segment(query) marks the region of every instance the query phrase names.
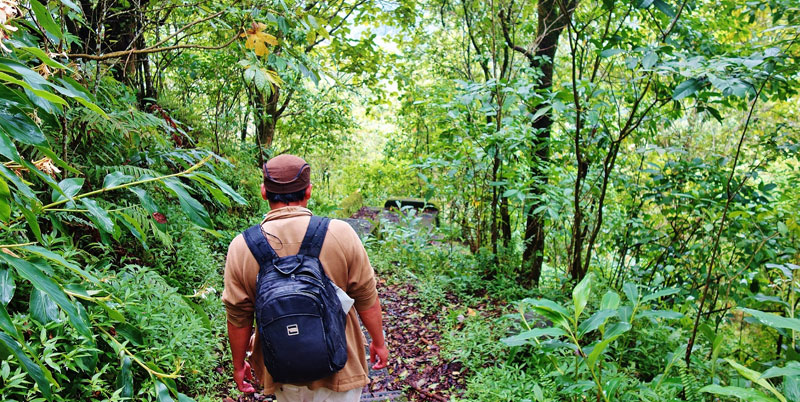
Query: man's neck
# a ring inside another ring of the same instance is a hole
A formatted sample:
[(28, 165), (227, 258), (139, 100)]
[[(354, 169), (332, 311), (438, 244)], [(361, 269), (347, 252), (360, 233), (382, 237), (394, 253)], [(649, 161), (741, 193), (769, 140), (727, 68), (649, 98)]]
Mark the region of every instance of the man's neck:
[(307, 208), (308, 201), (306, 200), (302, 200), (304, 201), (297, 201), (288, 203), (274, 202), (269, 202), (270, 209), (273, 210), (286, 207), (293, 206), (299, 206), (305, 208)]

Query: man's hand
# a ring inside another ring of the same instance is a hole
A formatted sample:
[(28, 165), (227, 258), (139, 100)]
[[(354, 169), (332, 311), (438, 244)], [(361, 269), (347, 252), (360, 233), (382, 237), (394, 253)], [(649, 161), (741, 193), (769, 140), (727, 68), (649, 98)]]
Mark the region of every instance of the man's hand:
[(252, 381), (253, 379), (250, 365), (246, 360), (246, 353), (251, 342), (252, 330), (252, 326), (241, 327), (237, 327), (230, 322), (227, 323), (230, 344), (232, 355), (234, 371), (234, 380), (239, 390), (245, 393), (254, 393), (255, 389), (253, 385), (246, 380)]
[(244, 365), (238, 369), (234, 367), (234, 380), (239, 390), (244, 393), (253, 393), (256, 391), (252, 384), (246, 380), (252, 381), (253, 378), (250, 365), (248, 362), (244, 362)]
[(384, 342), (380, 347), (375, 345), (375, 342), (370, 342), (369, 348), (370, 352), (370, 362), (375, 363), (372, 367), (375, 371), (387, 367), (388, 362), (388, 358), (389, 352)]

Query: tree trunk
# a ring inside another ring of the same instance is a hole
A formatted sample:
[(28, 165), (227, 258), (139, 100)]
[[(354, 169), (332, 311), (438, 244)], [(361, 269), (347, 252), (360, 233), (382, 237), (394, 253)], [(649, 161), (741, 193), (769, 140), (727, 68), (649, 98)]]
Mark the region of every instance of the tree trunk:
[[(536, 134), (530, 149), (534, 159), (530, 169), (535, 181), (530, 190), (534, 200), (527, 208), (526, 213), (527, 217), (526, 222), (522, 268), (519, 279), (522, 284), (529, 286), (538, 286), (543, 263), (545, 238), (545, 216), (543, 210), (537, 211), (541, 205), (541, 198), (548, 180), (546, 167), (549, 162), (549, 146), (552, 123), (552, 112), (546, 112), (531, 123)], [(540, 40), (534, 52), (513, 44), (509, 29), (511, 10), (506, 15), (500, 14), (505, 39), (510, 47), (526, 56), (532, 68), (540, 70), (542, 74), (540, 81), (536, 87), (536, 91), (547, 91), (552, 87), (555, 57), (561, 32), (563, 31), (577, 6), (578, 0), (540, 0), (537, 6), (538, 21), (536, 38)], [(534, 107), (530, 112), (534, 115), (547, 105), (541, 104)]]

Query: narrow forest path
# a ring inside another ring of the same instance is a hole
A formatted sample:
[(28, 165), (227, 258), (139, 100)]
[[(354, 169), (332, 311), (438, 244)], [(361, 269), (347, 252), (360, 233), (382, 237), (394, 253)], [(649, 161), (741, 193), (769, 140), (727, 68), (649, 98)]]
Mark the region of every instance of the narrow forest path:
[[(384, 327), (390, 352), (390, 362), (388, 368), (370, 372), (371, 382), (364, 389), (361, 400), (373, 402), (382, 401), (400, 402), (409, 401), (433, 401), (438, 402), (449, 401), (451, 396), (460, 395), (465, 388), (468, 375), (461, 363), (446, 358), (440, 354), (441, 326), (443, 312), (426, 312), (420, 309), (421, 303), (419, 294), (412, 284), (392, 284), (380, 283), (379, 288), (380, 298), (384, 314)], [(273, 396), (256, 393), (252, 395), (244, 395), (234, 398), (229, 395), (222, 398), (223, 402), (240, 402), (273, 401)], [(236, 386), (231, 379), (228, 390)], [(451, 296), (447, 298), (455, 304), (457, 300)]]

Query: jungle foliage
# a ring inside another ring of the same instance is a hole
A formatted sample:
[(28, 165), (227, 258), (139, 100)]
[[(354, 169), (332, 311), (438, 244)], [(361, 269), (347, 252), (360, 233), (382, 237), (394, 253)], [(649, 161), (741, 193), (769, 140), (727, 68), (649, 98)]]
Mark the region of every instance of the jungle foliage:
[[(465, 366), (469, 386), (452, 400), (567, 400), (630, 401), (713, 400), (800, 401), (799, 276), (800, 142), (800, 7), (795, 0), (537, 0), (334, 0), (214, 1), (0, 0), (0, 400), (217, 400), (231, 391), (223, 308), (220, 302), (222, 260), (229, 241), (266, 211), (259, 194), (259, 165), (269, 156), (289, 152), (304, 156), (313, 165), (314, 213), (345, 217), (365, 206), (381, 206), (387, 197), (416, 197), (439, 206), (440, 226), (428, 226), (417, 212), (405, 208), (398, 223), (384, 222), (365, 240), (379, 276), (414, 283), (429, 310), (449, 311), (442, 325), (444, 352)], [(472, 307), (489, 304), (492, 311), (475, 312)]]

